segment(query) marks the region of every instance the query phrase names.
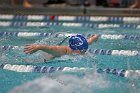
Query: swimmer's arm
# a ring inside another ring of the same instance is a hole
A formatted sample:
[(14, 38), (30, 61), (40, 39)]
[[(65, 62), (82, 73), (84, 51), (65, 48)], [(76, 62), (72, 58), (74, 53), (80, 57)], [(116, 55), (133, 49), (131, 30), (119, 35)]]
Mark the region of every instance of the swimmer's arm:
[(97, 35), (93, 35), (88, 39), (87, 40), (88, 44), (90, 45), (95, 41), (97, 40)]
[(25, 44), (24, 52), (27, 54), (31, 54), (37, 52), (39, 50), (41, 50), (48, 53), (53, 55), (54, 56), (60, 56), (65, 54), (66, 52), (66, 46), (51, 46), (47, 45), (35, 44), (27, 44), (26, 46)]
[(48, 53), (56, 56), (60, 56), (65, 54), (66, 52), (66, 46), (57, 46), (49, 45), (51, 46), (45, 45), (41, 45), (40, 47), (40, 51), (41, 50)]

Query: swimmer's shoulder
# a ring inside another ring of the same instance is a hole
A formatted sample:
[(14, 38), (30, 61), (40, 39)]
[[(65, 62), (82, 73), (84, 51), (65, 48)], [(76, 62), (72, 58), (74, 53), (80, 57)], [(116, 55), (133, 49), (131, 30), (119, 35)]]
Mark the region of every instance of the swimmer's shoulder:
[(70, 54), (74, 51), (68, 46), (65, 46), (66, 53), (64, 54)]
[(75, 53), (81, 54), (82, 53), (78, 50), (72, 50), (69, 46), (65, 46), (66, 52), (66, 54), (70, 54)]

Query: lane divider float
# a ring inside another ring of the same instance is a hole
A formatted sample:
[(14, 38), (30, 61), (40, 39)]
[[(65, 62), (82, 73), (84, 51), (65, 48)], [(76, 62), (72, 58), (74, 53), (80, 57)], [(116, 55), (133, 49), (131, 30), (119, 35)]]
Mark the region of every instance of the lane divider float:
[[(0, 32), (0, 37), (5, 36), (9, 36), (24, 37), (48, 37), (52, 35), (54, 35), (54, 37), (58, 37), (67, 36), (65, 37), (74, 35), (76, 34), (67, 33), (63, 32), (65, 33), (52, 33), (50, 32), (46, 33), (32, 32)], [(140, 36), (138, 35), (125, 35), (117, 34), (119, 35), (115, 34), (99, 34), (100, 38), (103, 39), (112, 39), (116, 40), (120, 39), (131, 40), (140, 40)], [(82, 34), (87, 38), (93, 35), (94, 34)]]
[(4, 26), (5, 27), (9, 26), (16, 27), (42, 27), (57, 26), (72, 27), (78, 27), (93, 28), (129, 28), (140, 29), (140, 25), (138, 24), (119, 24), (115, 23), (117, 24), (113, 24), (109, 23), (111, 24), (103, 23), (81, 23), (67, 22), (26, 22), (22, 21), (14, 22), (4, 21), (0, 21), (0, 26)]
[(83, 21), (86, 22), (84, 21), (93, 22), (114, 22), (129, 23), (140, 23), (140, 17), (125, 17), (109, 16), (110, 17), (106, 16), (57, 16), (51, 15), (53, 16), (38, 15), (12, 15), (0, 14), (0, 20), (14, 20), (12, 21), (16, 20), (29, 21), (74, 21), (76, 22), (81, 21), (79, 22)]
[[(76, 67), (54, 67), (50, 66), (50, 67), (45, 66), (41, 66), (25, 65), (18, 65), (4, 64), (0, 64), (0, 69), (8, 70), (18, 72), (38, 73), (52, 73), (60, 71), (63, 72), (78, 72), (89, 71), (93, 71), (96, 69), (92, 68)], [(132, 70), (116, 69), (109, 69), (111, 68), (103, 69), (99, 68), (95, 70), (98, 72), (96, 73), (105, 73), (112, 74), (117, 76), (124, 77), (128, 78), (135, 77), (139, 78), (140, 76), (140, 70)]]

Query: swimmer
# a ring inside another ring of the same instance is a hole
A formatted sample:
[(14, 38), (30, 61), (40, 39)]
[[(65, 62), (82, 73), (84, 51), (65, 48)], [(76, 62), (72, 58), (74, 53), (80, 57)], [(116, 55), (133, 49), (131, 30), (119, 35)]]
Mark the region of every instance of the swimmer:
[(85, 54), (86, 50), (88, 49), (88, 45), (90, 45), (95, 41), (96, 41), (98, 37), (97, 35), (93, 35), (88, 39), (87, 40), (81, 35), (73, 35), (75, 36), (71, 36), (69, 40), (69, 46), (56, 45), (52, 45), (36, 44), (26, 44), (24, 48), (24, 52), (27, 54), (31, 54), (37, 52), (39, 50), (41, 50), (48, 53), (49, 55), (50, 53), (49, 59), (55, 58), (56, 57), (60, 57), (60, 56), (74, 53), (81, 54)]

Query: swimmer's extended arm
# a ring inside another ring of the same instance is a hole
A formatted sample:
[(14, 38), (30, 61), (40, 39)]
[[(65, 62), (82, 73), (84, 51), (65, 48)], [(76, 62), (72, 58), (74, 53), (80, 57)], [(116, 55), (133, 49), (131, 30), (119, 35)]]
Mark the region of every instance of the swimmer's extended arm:
[(53, 55), (54, 56), (60, 56), (65, 54), (66, 52), (66, 50), (67, 46), (51, 46), (47, 45), (35, 44), (27, 44), (26, 46), (25, 44), (24, 52), (27, 54), (31, 54), (37, 52), (39, 50), (41, 50), (48, 53)]
[(93, 35), (88, 39), (87, 40), (88, 44), (90, 45), (95, 41), (96, 41), (98, 37), (96, 36), (98, 35)]

